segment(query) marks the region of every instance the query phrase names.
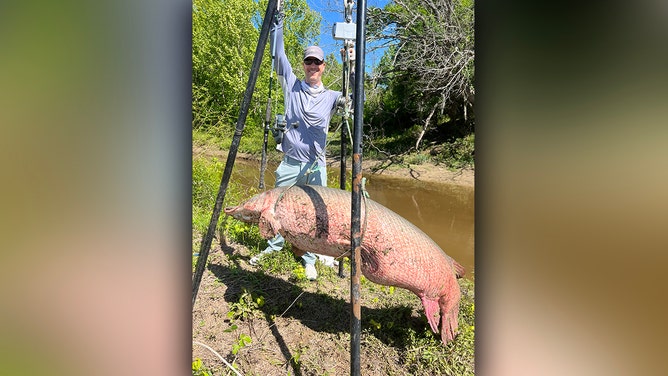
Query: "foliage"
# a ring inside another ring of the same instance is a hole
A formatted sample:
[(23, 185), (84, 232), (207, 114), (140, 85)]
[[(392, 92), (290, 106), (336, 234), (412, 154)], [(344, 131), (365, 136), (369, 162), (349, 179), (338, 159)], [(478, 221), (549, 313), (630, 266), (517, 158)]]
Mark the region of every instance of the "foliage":
[(458, 138), (449, 143), (444, 144), (442, 148), (435, 148), (433, 152), (436, 161), (445, 164), (451, 168), (456, 169), (469, 167), (473, 167), (474, 163), (474, 142), (475, 138), (473, 133), (462, 138)]
[[(435, 146), (446, 146), (447, 154), (431, 154), (432, 161), (447, 163), (452, 168), (474, 165), (472, 155), (461, 148), (469, 146), (465, 138), (474, 132), (474, 25), (473, 0), (399, 0), (390, 2), (383, 9), (371, 7), (368, 12), (367, 38), (387, 48), (380, 62), (365, 79), (364, 140), (363, 148), (366, 156), (381, 157), (418, 153), (410, 159), (417, 161), (425, 160), (425, 149)], [(258, 38), (267, 0), (194, 0), (192, 19), (193, 38), (192, 43), (193, 76), (192, 83), (192, 124), (194, 139), (203, 135), (223, 150), (230, 147)], [(298, 77), (304, 75), (299, 65), (304, 47), (318, 43), (321, 16), (309, 8), (305, 0), (285, 1), (284, 34), (286, 53)], [(259, 155), (262, 149), (265, 112), (269, 89), (271, 56), (267, 45), (239, 147), (241, 152)], [(332, 51), (326, 55), (327, 67), (323, 75), (325, 86), (340, 91), (342, 83), (339, 51)], [(283, 111), (282, 94), (274, 73), (272, 87), (272, 116)], [(338, 135), (331, 133), (330, 137), (334, 146)], [(341, 117), (335, 116), (331, 123), (338, 125)], [(273, 139), (269, 137), (269, 149), (273, 151)], [(331, 150), (330, 154), (337, 155), (339, 150)]]
[(241, 333), (238, 338), (237, 343), (233, 344), (232, 353), (232, 354), (236, 355), (239, 351), (241, 349), (245, 347), (250, 345), (252, 343), (252, 339), (249, 335)]
[[(389, 46), (373, 74), (373, 88), (369, 94), (369, 103), (366, 107), (366, 119), (373, 127), (382, 129), (386, 134), (398, 133), (416, 124), (423, 128), (416, 138), (415, 149), (419, 149), (423, 137), (431, 130), (442, 126), (455, 127), (462, 136), (473, 132), (474, 116), (473, 110), (474, 94), (474, 25), (473, 0), (394, 0), (382, 8), (370, 8), (369, 38), (384, 40)], [(437, 134), (447, 130), (441, 129)]]
[[(193, 0), (192, 25), (192, 127), (225, 136), (230, 139), (239, 114), (240, 106), (246, 87), (259, 36), (260, 29), (268, 1), (240, 0)], [(290, 31), (285, 33), (286, 54), (293, 61), (301, 61), (301, 55), (306, 45), (319, 31), (320, 16), (308, 8), (305, 0), (295, 0), (286, 3), (285, 13), (292, 15), (285, 20), (285, 27)], [(271, 56), (267, 43), (255, 90), (255, 100), (251, 101), (247, 119), (247, 127), (254, 137), (262, 137), (262, 124), (269, 84)], [(280, 89), (271, 95), (280, 103)]]
[(201, 359), (200, 358), (196, 358), (192, 363), (192, 375), (195, 376), (210, 376), (212, 375), (210, 371), (203, 364)]
[[(243, 348), (248, 346), (252, 344), (252, 338), (248, 335), (244, 333), (238, 333), (235, 344), (233, 342), (231, 353), (235, 355)], [(234, 332), (239, 329), (237, 325), (233, 323), (229, 328), (224, 330), (224, 332)], [(229, 317), (229, 312), (228, 315)]]
[[(209, 159), (205, 157), (194, 157), (192, 164), (192, 220), (193, 232), (202, 234), (207, 231), (220, 185), (225, 164), (217, 159)], [(230, 233), (233, 239), (248, 242), (254, 241), (259, 242), (263, 241), (257, 228), (223, 215), (219, 220), (217, 226), (217, 232), (224, 231)], [(228, 184), (223, 208), (227, 202), (236, 203), (258, 192), (257, 188), (247, 189), (235, 184)]]
[[(192, 211), (193, 231), (201, 233), (206, 232), (211, 219), (211, 215), (222, 176), (224, 168), (224, 164), (216, 159), (209, 161), (203, 158), (194, 158), (192, 165)], [(221, 228), (220, 221), (217, 228)], [(230, 196), (234, 195), (233, 191)]]
[(295, 281), (304, 281), (306, 280), (304, 268), (297, 260), (291, 251), (291, 244), (286, 244), (281, 252), (274, 252), (267, 254), (260, 258), (259, 264), (266, 273), (277, 275), (287, 273), (291, 273), (291, 278)]
[(230, 304), (230, 309), (227, 314), (227, 317), (231, 319), (238, 319), (245, 320), (249, 319), (253, 317), (257, 314), (260, 307), (264, 305), (264, 298), (261, 296), (255, 297), (245, 289), (241, 295), (238, 300), (238, 302)]
[(247, 79), (247, 73), (255, 51), (252, 41), (257, 41), (259, 33), (252, 23), (252, 16), (259, 11), (257, 2), (246, 0), (193, 0), (192, 30), (193, 96), (193, 127), (221, 126), (232, 123), (238, 111), (237, 103), (241, 98)]

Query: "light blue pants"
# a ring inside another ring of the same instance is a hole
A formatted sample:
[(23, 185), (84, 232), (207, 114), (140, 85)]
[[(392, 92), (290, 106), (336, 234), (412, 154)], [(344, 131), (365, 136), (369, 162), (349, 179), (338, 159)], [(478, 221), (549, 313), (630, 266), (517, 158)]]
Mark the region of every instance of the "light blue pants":
[[(308, 184), (315, 185), (327, 186), (327, 175), (325, 166), (314, 166), (319, 169), (305, 177), (307, 170), (312, 167), (312, 163), (305, 163), (297, 160), (286, 155), (281, 162), (275, 172), (275, 176), (276, 180), (275, 187), (286, 186), (292, 185), (296, 182), (300, 185)], [(280, 234), (276, 234), (276, 236), (268, 241), (268, 247), (261, 253), (265, 254), (280, 250), (283, 248), (285, 240)], [(310, 264), (314, 265), (316, 261), (316, 255), (307, 251), (301, 258), (304, 265)]]

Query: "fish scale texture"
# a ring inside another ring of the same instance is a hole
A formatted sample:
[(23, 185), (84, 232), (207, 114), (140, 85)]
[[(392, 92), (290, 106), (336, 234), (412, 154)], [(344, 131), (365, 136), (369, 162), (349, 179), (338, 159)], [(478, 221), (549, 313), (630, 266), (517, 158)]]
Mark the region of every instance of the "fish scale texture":
[[(385, 207), (369, 199), (362, 199), (361, 218), (361, 233), (362, 237), (361, 264), (362, 273), (371, 281), (379, 284), (400, 287), (412, 291), (420, 298), (432, 330), (438, 332), (439, 316), (441, 320), (440, 331), (444, 344), (453, 339), (457, 329), (457, 320), (461, 293), (457, 281), (457, 274), (463, 274), (463, 268), (452, 259), (426, 234), (407, 220)], [(277, 188), (262, 193), (235, 207), (224, 209), (227, 214), (241, 220), (259, 223), (262, 236), (269, 237), (279, 232), (299, 250), (337, 257), (349, 253), (351, 234), (351, 192), (319, 186), (294, 186)]]

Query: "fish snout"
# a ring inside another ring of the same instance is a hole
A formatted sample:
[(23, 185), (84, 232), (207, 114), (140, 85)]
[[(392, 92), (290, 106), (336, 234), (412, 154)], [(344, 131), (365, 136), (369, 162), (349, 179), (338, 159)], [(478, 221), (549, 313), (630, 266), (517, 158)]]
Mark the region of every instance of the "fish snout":
[(257, 223), (259, 220), (259, 213), (257, 213), (244, 207), (244, 205), (240, 205), (238, 206), (230, 207), (226, 207), (224, 210), (225, 214), (231, 216), (236, 219), (243, 222), (250, 223)]
[(243, 214), (242, 207), (240, 206), (234, 206), (232, 207), (228, 207), (224, 208), (224, 210), (225, 214), (231, 216), (236, 219), (238, 220), (242, 220)]

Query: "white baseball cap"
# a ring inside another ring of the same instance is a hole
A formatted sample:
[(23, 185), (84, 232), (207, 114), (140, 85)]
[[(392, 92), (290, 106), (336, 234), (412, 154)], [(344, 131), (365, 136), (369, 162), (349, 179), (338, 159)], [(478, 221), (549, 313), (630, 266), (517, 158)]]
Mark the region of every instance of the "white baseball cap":
[(314, 57), (321, 61), (324, 61), (324, 53), (322, 49), (320, 47), (316, 46), (310, 46), (305, 49), (304, 54), (304, 59), (306, 59), (309, 57)]

